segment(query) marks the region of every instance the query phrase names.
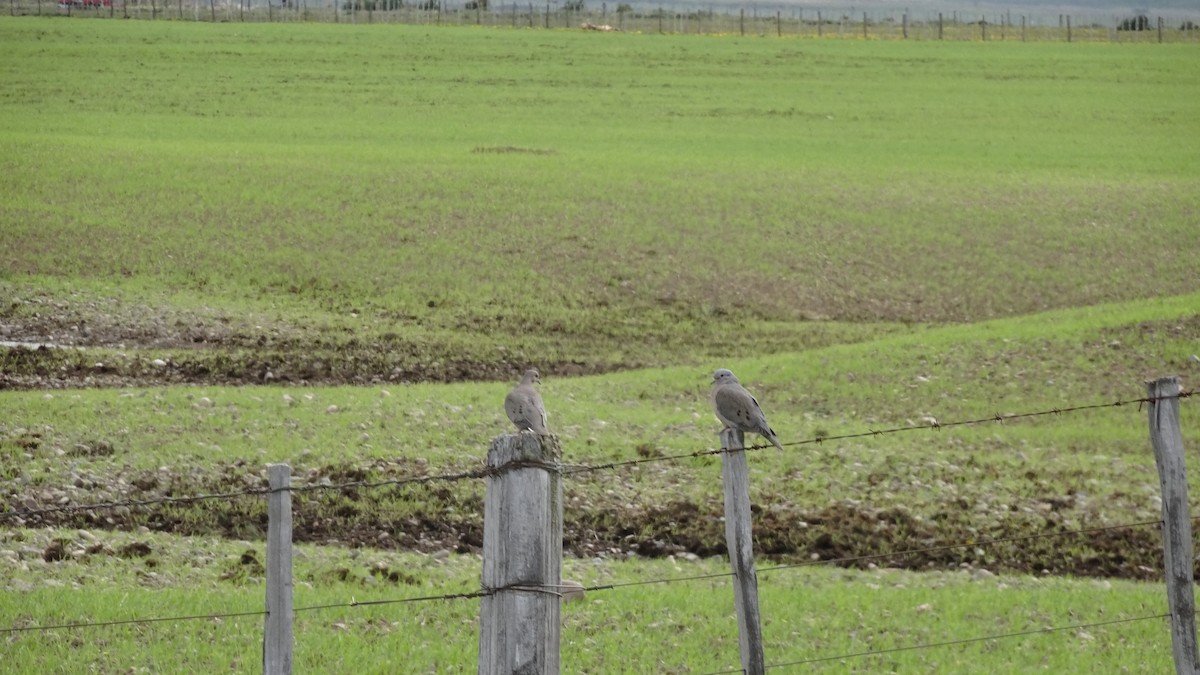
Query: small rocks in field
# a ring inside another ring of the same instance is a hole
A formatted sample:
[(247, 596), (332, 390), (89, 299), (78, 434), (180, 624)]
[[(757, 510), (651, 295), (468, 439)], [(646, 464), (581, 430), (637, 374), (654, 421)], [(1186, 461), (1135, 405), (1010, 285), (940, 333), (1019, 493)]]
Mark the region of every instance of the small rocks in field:
[(67, 558), (69, 554), (66, 548), (64, 541), (60, 539), (53, 540), (42, 552), (40, 557), (47, 562), (55, 562), (63, 560)]
[(151, 362), (153, 366), (158, 368), (162, 368), (167, 366), (167, 362), (160, 358), (156, 358)]
[(336, 405), (331, 405), (326, 408), (326, 413), (330, 413), (330, 414), (339, 412), (340, 408)]
[(920, 605), (915, 608), (918, 613), (927, 613), (933, 610), (931, 603), (925, 603)]

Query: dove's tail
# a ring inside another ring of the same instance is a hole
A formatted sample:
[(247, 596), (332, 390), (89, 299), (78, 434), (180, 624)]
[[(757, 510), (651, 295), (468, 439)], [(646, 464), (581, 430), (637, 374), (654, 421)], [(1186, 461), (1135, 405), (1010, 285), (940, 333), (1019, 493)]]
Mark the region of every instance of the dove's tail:
[(768, 428), (767, 431), (768, 433), (764, 435), (775, 447), (781, 451), (784, 449), (778, 439), (776, 434), (773, 429)]

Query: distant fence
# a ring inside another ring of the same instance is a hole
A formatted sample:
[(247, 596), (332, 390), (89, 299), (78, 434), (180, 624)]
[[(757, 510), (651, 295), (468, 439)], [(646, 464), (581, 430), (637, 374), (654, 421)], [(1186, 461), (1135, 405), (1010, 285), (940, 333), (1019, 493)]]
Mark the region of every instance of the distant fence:
[(586, 4), (577, 0), (529, 2), (490, 2), (483, 0), (239, 0), (8, 0), (10, 16), (61, 16), (216, 22), (320, 22), (362, 24), (473, 25), (494, 27), (589, 30), (673, 34), (725, 34), (784, 37), (814, 37), (840, 39), (1105, 42), (1135, 43), (1200, 42), (1200, 12), (1160, 14), (1096, 12), (1070, 14), (1004, 10), (974, 11), (958, 10), (936, 11), (878, 10), (872, 11), (754, 4), (750, 7), (727, 6), (720, 9), (681, 5)]
[[(386, 480), (292, 486), (288, 464), (269, 465), (268, 486), (235, 492), (84, 504), (67, 502), (0, 512), (0, 520), (27, 527), (48, 514), (59, 512), (94, 512), (106, 509), (175, 504), (256, 496), (267, 498), (266, 603), (263, 611), (148, 617), (89, 623), (0, 627), (0, 635), (159, 622), (176, 622), (234, 616), (264, 616), (263, 671), (271, 674), (292, 672), (293, 622), (296, 613), (365, 606), (471, 599), (480, 600), (478, 673), (557, 673), (560, 669), (560, 604), (567, 596), (654, 584), (685, 583), (701, 579), (730, 578), (733, 583), (741, 667), (727, 672), (756, 673), (806, 664), (1041, 634), (1051, 634), (1125, 623), (1168, 619), (1177, 673), (1200, 673), (1193, 585), (1194, 563), (1190, 513), (1178, 403), (1196, 393), (1182, 390), (1177, 377), (1147, 383), (1147, 397), (1138, 399), (883, 429), (783, 443), (789, 446), (992, 423), (1134, 405), (1147, 410), (1150, 440), (1161, 481), (1162, 520), (960, 542), (841, 558), (827, 558), (755, 568), (747, 456), (760, 446), (744, 448), (741, 432), (727, 430), (721, 434), (722, 448), (596, 464), (562, 464), (558, 438), (527, 433), (502, 435), (493, 441), (485, 467), (457, 473), (416, 475)], [(1161, 527), (1168, 611), (984, 636), (957, 636), (940, 642), (768, 663), (764, 652), (758, 598), (758, 573), (782, 571), (815, 565), (894, 560), (917, 554), (1050, 538), (1084, 537), (1104, 530)], [(481, 589), (472, 591), (294, 607), (292, 595), (292, 495), (297, 492), (362, 490), (387, 486), (486, 479)], [(632, 465), (717, 455), (721, 456), (729, 572), (585, 586), (561, 580), (563, 479)]]

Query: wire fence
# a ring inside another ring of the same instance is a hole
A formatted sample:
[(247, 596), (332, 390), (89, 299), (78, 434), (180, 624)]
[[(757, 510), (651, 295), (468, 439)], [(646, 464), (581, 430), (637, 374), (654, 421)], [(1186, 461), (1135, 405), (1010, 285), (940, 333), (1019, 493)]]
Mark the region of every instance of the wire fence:
[[(1103, 403), (1085, 404), (1018, 413), (995, 413), (989, 416), (946, 422), (932, 422), (834, 435), (821, 435), (780, 444), (786, 447), (820, 444), (920, 431), (938, 431), (957, 427), (1004, 423), (1019, 420), (1130, 406), (1137, 406), (1140, 411), (1145, 404), (1165, 399), (1144, 397)], [(115, 508), (194, 503), (213, 500), (224, 500), (249, 496), (264, 496), (276, 491), (263, 487), (236, 491), (90, 503), (67, 504), (25, 509), (11, 509), (0, 511), (0, 520), (24, 520), (45, 514), (103, 510)], [(368, 489), (440, 482), (454, 482), (483, 479), (497, 475), (497, 469), (484, 468), (436, 474), (419, 474), (379, 480), (362, 480), (323, 484), (292, 485), (284, 490), (294, 493)], [(715, 456), (728, 451), (724, 447), (683, 453), (666, 454), (593, 464), (565, 464), (560, 467), (547, 465), (542, 467), (560, 472), (567, 477), (638, 465), (680, 461)], [(767, 443), (745, 447), (747, 453), (774, 448)], [(1197, 394), (1194, 390), (1186, 390), (1171, 398), (1186, 400)], [(527, 464), (515, 464), (509, 468), (518, 468)]]
[[(476, 480), (497, 475), (497, 469), (482, 468), (471, 470), (428, 475), (414, 475), (384, 480), (363, 480), (338, 483), (298, 485), (278, 490), (263, 487), (236, 491), (79, 504), (62, 504), (41, 508), (0, 511), (0, 520), (23, 522), (34, 517), (60, 512), (105, 510), (110, 508), (184, 504), (267, 495), (278, 492), (345, 491), (403, 485)], [(399, 598), (319, 604), (294, 608), (295, 613), (386, 605), (478, 599), (504, 591), (562, 594), (566, 592), (600, 592), (651, 585), (681, 583), (733, 577), (732, 571), (588, 585), (520, 585)], [(1163, 526), (1161, 519), (999, 538), (983, 538), (916, 548), (778, 564), (758, 569), (763, 575), (819, 565), (845, 565), (968, 548), (980, 548), (1045, 539), (1087, 536), (1106, 531)], [(1169, 399), (1190, 399), (1195, 391), (1181, 391), (1177, 396), (1140, 398), (1051, 408), (1029, 412), (992, 415), (948, 422), (932, 422), (836, 435), (825, 435), (784, 443), (785, 447), (817, 444), (925, 430), (930, 431), (1064, 415), (1086, 411), (1145, 405)], [(1166, 618), (1170, 614), (1155, 614), (949, 640), (767, 664), (768, 670), (880, 655), (895, 652), (928, 649)], [(244, 617), (268, 615), (262, 610), (134, 618), (106, 621), (0, 627), (0, 634), (9, 634)], [(543, 468), (559, 471), (566, 477), (655, 462), (675, 462), (727, 453), (720, 448), (602, 463), (555, 466), (537, 464)], [(760, 451), (774, 446), (762, 445), (746, 447), (745, 451)], [(715, 673), (741, 672), (728, 670)]]
[(1200, 42), (1200, 12), (1168, 9), (1152, 15), (1145, 11), (1077, 11), (1072, 14), (1021, 7), (1016, 11), (999, 7), (972, 9), (950, 6), (942, 10), (870, 9), (863, 11), (843, 6), (819, 7), (761, 3), (715, 6), (696, 3), (588, 3), (583, 0), (545, 0), (538, 2), (492, 2), (488, 0), (220, 0), (8, 0), (11, 16), (59, 16), (205, 22), (393, 24), (502, 27), (674, 34), (724, 34), (841, 39), (1100, 42)]

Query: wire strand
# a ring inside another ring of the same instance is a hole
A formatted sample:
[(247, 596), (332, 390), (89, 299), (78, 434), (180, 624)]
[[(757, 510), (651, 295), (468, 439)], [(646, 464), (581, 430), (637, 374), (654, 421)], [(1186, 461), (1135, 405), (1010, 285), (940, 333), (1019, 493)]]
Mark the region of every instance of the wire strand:
[[(160, 504), (186, 503), (251, 496), (260, 496), (278, 492), (341, 491), (357, 488), (373, 488), (440, 481), (455, 482), (463, 480), (484, 478), (495, 475), (499, 469), (489, 467), (482, 469), (434, 475), (412, 476), (376, 481), (361, 481), (324, 485), (318, 484), (291, 486), (284, 488), (258, 488), (232, 492), (137, 500), (128, 500), (86, 504), (70, 504), (26, 510), (12, 510), (0, 512), (0, 519), (24, 518), (52, 513), (63, 513)], [(1097, 404), (1089, 404), (1022, 413), (1004, 414), (997, 413), (993, 416), (941, 423), (937, 422), (831, 436), (814, 437), (780, 444), (786, 447), (878, 436), (918, 430), (932, 430), (996, 422), (1001, 423), (1013, 420), (1132, 405), (1142, 405), (1166, 400), (1191, 398), (1196, 392), (1189, 390), (1171, 396), (1148, 397)], [(562, 474), (568, 476), (642, 464), (689, 459), (722, 454), (731, 450), (720, 448), (595, 464), (568, 465), (561, 468)], [(746, 446), (743, 451), (760, 451), (774, 446), (769, 445)]]
[(141, 618), (96, 622), (87, 622), (41, 626), (12, 627), (0, 628), (0, 634), (36, 631), (46, 631), (62, 629), (89, 628), (105, 627), (134, 624), (140, 624), (164, 622), (178, 622), (205, 619), (218, 619), (248, 616), (265, 616), (267, 611), (247, 611), (241, 612), (146, 618)]
[(450, 593), (438, 595), (393, 599), (361, 601), (353, 599), (349, 602), (305, 606), (292, 609), (294, 613), (340, 608), (351, 608), (363, 606), (378, 605), (403, 604), (419, 602), (477, 598), (494, 594), (495, 590), (485, 590), (470, 592)]

